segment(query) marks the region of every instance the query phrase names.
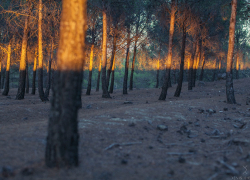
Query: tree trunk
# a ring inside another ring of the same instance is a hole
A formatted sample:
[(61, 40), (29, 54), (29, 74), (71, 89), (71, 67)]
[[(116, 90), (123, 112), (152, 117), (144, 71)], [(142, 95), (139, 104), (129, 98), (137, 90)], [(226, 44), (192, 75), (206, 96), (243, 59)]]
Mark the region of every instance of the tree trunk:
[(26, 58), (27, 44), (28, 38), (29, 24), (31, 12), (32, 10), (31, 1), (29, 0), (28, 3), (28, 15), (26, 17), (25, 23), (23, 36), (22, 41), (21, 57), (20, 61), (19, 74), (18, 91), (16, 96), (16, 100), (19, 100), (24, 99), (25, 90), (25, 86), (26, 70)]
[(194, 43), (193, 41), (193, 51), (191, 56), (189, 69), (188, 74), (188, 90), (192, 90), (193, 84), (193, 68), (194, 60), (196, 52), (196, 41), (197, 43), (196, 39)]
[(101, 70), (102, 62), (101, 56), (99, 56), (99, 61), (98, 74), (97, 80), (96, 91), (97, 93), (99, 91), (100, 81)]
[(231, 104), (235, 104), (236, 102), (234, 94), (233, 82), (232, 71), (233, 56), (235, 37), (235, 32), (236, 16), (237, 0), (232, 0), (231, 5), (232, 6), (230, 22), (229, 32), (229, 36), (228, 53), (227, 57), (226, 80), (226, 89), (227, 103)]
[(237, 52), (236, 63), (236, 79), (239, 79), (239, 52)]
[(160, 87), (159, 86), (159, 72), (160, 62), (160, 58), (159, 60), (160, 57), (160, 55), (158, 59), (157, 62), (157, 68), (156, 81), (156, 88)]
[[(0, 88), (1, 86), (1, 79), (2, 67), (2, 56), (0, 59)], [(1, 92), (1, 88), (0, 90)]]
[(32, 90), (31, 94), (35, 95), (36, 87), (36, 77), (37, 63), (37, 48), (36, 50), (34, 60), (33, 71), (32, 86)]
[(186, 40), (186, 28), (184, 22), (183, 25), (183, 33), (182, 42), (181, 57), (180, 69), (180, 73), (177, 87), (174, 95), (175, 97), (179, 97), (181, 92), (183, 79), (184, 69), (185, 52)]
[(52, 72), (51, 69), (53, 58), (53, 38), (52, 36), (51, 44), (50, 55), (49, 59), (48, 74), (46, 88), (44, 95), (46, 99), (47, 98), (49, 97), (49, 94), (51, 86), (51, 76)]
[(201, 46), (202, 44), (200, 40), (199, 43), (197, 45), (197, 49), (195, 57), (194, 66), (193, 72), (193, 76), (192, 81), (193, 79), (192, 83), (192, 87), (195, 87), (196, 81), (196, 76), (200, 60), (201, 56)]
[(10, 76), (9, 78), (10, 72), (10, 67), (11, 53), (11, 42), (10, 40), (8, 47), (7, 63), (6, 68), (6, 78), (5, 83), (4, 90), (2, 94), (3, 95), (7, 96), (9, 91), (9, 80)]
[(81, 94), (82, 74), (82, 69), (84, 61), (85, 35), (87, 20), (87, 0), (77, 0), (73, 1), (69, 0), (63, 0), (62, 15), (60, 26), (60, 39), (57, 59), (58, 65), (58, 69), (55, 75), (56, 79), (53, 88), (52, 98), (47, 138), (45, 160), (47, 166), (51, 167), (78, 166), (78, 143), (79, 139), (77, 117), (79, 107), (80, 109), (81, 103), (79, 96)]
[(39, 11), (38, 28), (38, 88), (39, 96), (42, 101), (48, 101), (48, 99), (49, 98), (45, 97), (43, 87), (43, 54), (42, 37), (42, 0), (39, 0)]
[(88, 84), (87, 88), (86, 95), (90, 95), (91, 89), (92, 74), (93, 59), (94, 53), (94, 44), (92, 41), (91, 50), (90, 58), (89, 69), (89, 73)]
[(111, 93), (113, 93), (114, 85), (114, 79), (115, 65), (115, 57), (114, 57), (112, 69), (112, 73), (111, 71), (112, 74), (111, 79), (111, 83), (109, 91)]
[(205, 57), (203, 53), (202, 59), (203, 58), (201, 71), (199, 79), (199, 81), (203, 81), (204, 68), (205, 64)]
[(107, 74), (107, 87), (109, 87), (110, 76), (112, 69), (113, 65), (116, 52), (116, 48), (117, 36), (118, 26), (118, 22), (115, 27), (114, 33), (113, 44), (113, 48), (111, 57), (110, 66), (108, 69)]
[(130, 82), (129, 90), (133, 90), (133, 78), (135, 63), (136, 54), (137, 46), (137, 39), (136, 39), (134, 47), (134, 51), (132, 65), (131, 71)]
[(175, 15), (176, 8), (175, 5), (175, 0), (172, 0), (171, 3), (171, 15), (170, 24), (169, 39), (168, 54), (166, 70), (166, 75), (162, 89), (159, 99), (160, 100), (165, 100), (166, 98), (168, 88), (170, 79), (170, 74), (172, 59), (172, 51), (173, 37), (174, 31)]
[(102, 53), (102, 92), (103, 90), (102, 94), (102, 98), (111, 98), (109, 93), (108, 90), (107, 84), (106, 81), (106, 73), (107, 57), (107, 20), (106, 7), (104, 7), (103, 10), (103, 41), (101, 42), (103, 42), (102, 46), (103, 44)]
[(215, 81), (216, 77), (217, 68), (216, 70), (217, 61), (216, 58), (215, 61), (213, 70), (213, 74), (212, 81)]
[(26, 56), (26, 92), (28, 95), (29, 91), (29, 78), (28, 67), (28, 63), (27, 54)]
[(127, 49), (126, 54), (125, 69), (124, 77), (123, 86), (123, 94), (128, 94), (127, 89), (128, 74), (129, 62), (129, 57), (130, 55), (129, 56), (130, 41), (131, 43), (130, 38), (130, 26), (128, 26), (127, 29), (128, 33), (127, 31), (128, 35), (127, 33)]

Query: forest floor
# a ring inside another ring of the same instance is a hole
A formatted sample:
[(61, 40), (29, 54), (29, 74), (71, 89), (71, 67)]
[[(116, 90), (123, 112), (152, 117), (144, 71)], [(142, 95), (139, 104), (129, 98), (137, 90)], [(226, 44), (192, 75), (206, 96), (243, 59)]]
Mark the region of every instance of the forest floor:
[(49, 180), (158, 180), (174, 179), (199, 180), (250, 179), (250, 105), (246, 105), (247, 97), (250, 97), (250, 78), (233, 80), (237, 104), (226, 104), (225, 81), (201, 83), (191, 91), (187, 91), (187, 83), (184, 83), (180, 98), (173, 97), (177, 85), (169, 88), (166, 101), (158, 101), (161, 89), (135, 89), (127, 95), (122, 95), (122, 90), (116, 90), (112, 95), (112, 99), (101, 99), (101, 92), (92, 92), (92, 96), (86, 96), (84, 89), (82, 97), (83, 107), (79, 112), (79, 133), (80, 137), (79, 148), (79, 167), (75, 168), (53, 169), (46, 168), (44, 161), (47, 129), (50, 103), (42, 103), (37, 95), (26, 94), (24, 100), (15, 100), (17, 89), (11, 89), (10, 96), (0, 96), (0, 180), (8, 179)]

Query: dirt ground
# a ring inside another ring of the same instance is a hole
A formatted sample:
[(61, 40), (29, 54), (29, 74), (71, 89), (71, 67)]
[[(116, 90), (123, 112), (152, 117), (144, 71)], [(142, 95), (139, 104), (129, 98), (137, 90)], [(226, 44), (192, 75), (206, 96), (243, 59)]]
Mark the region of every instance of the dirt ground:
[(187, 91), (187, 83), (184, 83), (181, 97), (177, 98), (173, 97), (176, 85), (169, 89), (166, 101), (158, 101), (161, 89), (135, 89), (127, 95), (122, 95), (122, 90), (116, 90), (112, 95), (112, 99), (101, 99), (101, 92), (91, 92), (92, 96), (86, 96), (84, 89), (82, 95), (83, 107), (79, 112), (79, 132), (80, 136), (79, 149), (79, 168), (50, 169), (45, 166), (44, 161), (47, 128), (50, 104), (41, 102), (37, 95), (26, 94), (25, 100), (15, 100), (17, 89), (11, 89), (9, 97), (0, 95), (0, 180), (8, 179), (49, 180), (151, 180), (183, 179), (194, 180), (250, 179), (250, 132), (249, 128), (250, 118), (250, 105), (246, 105), (247, 97), (250, 97), (250, 78), (234, 80), (235, 93), (237, 104), (231, 105), (226, 103), (225, 81), (201, 83), (191, 91)]

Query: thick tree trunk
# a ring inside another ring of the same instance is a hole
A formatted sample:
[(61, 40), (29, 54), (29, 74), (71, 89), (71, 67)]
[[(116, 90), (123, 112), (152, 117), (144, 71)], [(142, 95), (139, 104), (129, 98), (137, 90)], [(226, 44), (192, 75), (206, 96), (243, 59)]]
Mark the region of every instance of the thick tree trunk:
[(205, 62), (205, 56), (203, 55), (202, 59), (203, 57), (203, 59), (201, 71), (199, 79), (199, 81), (203, 81), (204, 70)]
[(25, 90), (25, 86), (26, 70), (26, 58), (27, 44), (28, 38), (29, 24), (32, 7), (31, 5), (31, 1), (29, 0), (28, 3), (28, 15), (26, 17), (25, 23), (23, 36), (22, 43), (21, 55), (19, 71), (19, 76), (18, 91), (16, 97), (17, 101), (18, 100), (24, 99)]
[(115, 67), (115, 57), (114, 57), (112, 69), (112, 73), (111, 71), (112, 74), (111, 79), (111, 83), (109, 91), (111, 93), (113, 93), (114, 85), (114, 79), (115, 75), (114, 77)]
[(103, 10), (103, 39), (102, 46), (103, 44), (102, 53), (102, 92), (103, 90), (102, 94), (102, 98), (111, 98), (109, 93), (108, 90), (107, 84), (106, 81), (106, 73), (107, 57), (107, 20), (106, 7), (104, 7)]
[(136, 39), (134, 47), (134, 51), (132, 65), (131, 71), (130, 82), (129, 90), (133, 90), (133, 78), (135, 63), (136, 55), (137, 45), (137, 41)]
[(179, 97), (181, 92), (183, 79), (184, 69), (185, 52), (186, 40), (186, 28), (183, 22), (183, 31), (182, 42), (181, 57), (180, 69), (180, 73), (177, 87), (174, 95), (175, 97)]
[(226, 89), (227, 103), (231, 104), (235, 104), (236, 102), (234, 94), (233, 81), (232, 71), (233, 57), (234, 46), (235, 38), (235, 32), (236, 16), (237, 0), (232, 0), (231, 5), (232, 6), (230, 22), (229, 33), (228, 53), (227, 58), (227, 62), (226, 75), (227, 73), (226, 80)]
[(101, 70), (102, 62), (101, 56), (99, 56), (99, 61), (98, 74), (97, 80), (96, 91), (97, 93), (99, 91), (100, 81)]
[(39, 0), (39, 11), (38, 28), (38, 88), (39, 96), (42, 101), (48, 101), (48, 99), (49, 98), (45, 97), (43, 87), (43, 54), (42, 37), (42, 0)]
[(164, 82), (161, 93), (159, 99), (160, 100), (165, 100), (166, 98), (167, 92), (169, 85), (170, 77), (170, 73), (172, 61), (172, 51), (173, 37), (174, 31), (175, 15), (176, 8), (175, 5), (175, 0), (172, 0), (171, 3), (171, 14), (170, 25), (169, 38), (168, 55), (167, 59), (166, 74)]
[(37, 51), (36, 49), (34, 60), (33, 70), (32, 85), (32, 90), (31, 94), (35, 95), (36, 87), (36, 77), (37, 63)]
[(91, 89), (92, 74), (93, 61), (94, 51), (94, 43), (92, 43), (91, 48), (90, 60), (89, 67), (89, 73), (88, 84), (87, 88), (86, 95), (90, 95)]
[(127, 49), (126, 54), (125, 69), (124, 77), (123, 86), (123, 94), (128, 94), (127, 89), (128, 74), (129, 62), (129, 57), (130, 55), (129, 56), (130, 41), (131, 43), (130, 38), (130, 27), (131, 26), (127, 27), (128, 34), (127, 35)]
[(60, 24), (60, 39), (57, 59), (58, 65), (58, 69), (55, 74), (55, 82), (53, 88), (53, 96), (51, 106), (49, 122), (45, 159), (46, 165), (50, 167), (77, 166), (78, 164), (78, 143), (79, 139), (77, 117), (78, 110), (81, 106), (81, 102), (79, 96), (81, 94), (82, 74), (82, 69), (84, 61), (85, 35), (87, 20), (87, 0), (77, 0), (73, 1), (69, 0), (63, 0), (62, 16)]
[(239, 52), (237, 52), (236, 65), (236, 79), (239, 79)]
[(3, 68), (2, 74), (1, 85), (2, 86), (0, 86), (2, 90), (4, 87), (5, 80), (6, 68)]
[(28, 65), (27, 54), (26, 57), (26, 92), (28, 95), (29, 91), (29, 74), (28, 71), (29, 73), (28, 68), (29, 68)]
[(47, 98), (49, 97), (49, 94), (51, 86), (51, 77), (52, 73), (51, 69), (53, 58), (53, 39), (52, 37), (51, 44), (50, 55), (49, 59), (48, 74), (46, 88), (44, 95), (46, 99)]
[[(157, 68), (156, 81), (156, 88), (160, 87), (159, 86), (159, 69), (160, 63), (160, 59), (158, 59), (157, 62)], [(159, 56), (159, 58), (160, 58), (160, 57)]]
[(11, 53), (11, 42), (10, 40), (8, 47), (7, 63), (6, 66), (6, 78), (5, 83), (4, 90), (2, 94), (3, 95), (7, 96), (9, 91), (9, 85), (10, 67)]
[(107, 87), (109, 87), (110, 76), (114, 62), (114, 60), (116, 52), (116, 47), (117, 49), (116, 45), (117, 39), (118, 23), (117, 23), (115, 27), (114, 33), (113, 44), (112, 54), (111, 56), (110, 67), (108, 68), (107, 75), (107, 82), (106, 80), (107, 84)]

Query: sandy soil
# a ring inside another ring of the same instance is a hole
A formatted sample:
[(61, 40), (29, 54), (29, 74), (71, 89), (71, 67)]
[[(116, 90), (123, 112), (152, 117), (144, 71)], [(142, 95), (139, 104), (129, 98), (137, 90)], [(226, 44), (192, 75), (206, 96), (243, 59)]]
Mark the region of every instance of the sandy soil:
[(250, 78), (234, 80), (235, 93), (237, 104), (233, 105), (225, 104), (225, 81), (210, 82), (196, 87), (191, 91), (186, 90), (188, 84), (184, 83), (182, 94), (179, 98), (173, 97), (176, 85), (169, 89), (166, 102), (157, 100), (161, 89), (137, 89), (130, 91), (128, 95), (122, 95), (122, 90), (116, 90), (112, 95), (112, 99), (101, 99), (101, 92), (92, 92), (92, 96), (85, 96), (85, 89), (82, 96), (83, 107), (79, 112), (79, 132), (80, 136), (79, 151), (79, 158), (80, 164), (78, 168), (50, 169), (44, 165), (44, 159), (48, 119), (50, 104), (41, 102), (37, 95), (26, 94), (25, 99), (20, 101), (15, 99), (17, 89), (11, 89), (9, 97), (0, 95), (0, 180), (8, 179), (49, 180), (69, 180), (73, 179), (86, 180), (164, 180), (168, 179), (205, 180), (250, 178), (250, 132), (249, 128), (250, 118), (250, 105), (246, 105), (247, 97), (250, 97)]

